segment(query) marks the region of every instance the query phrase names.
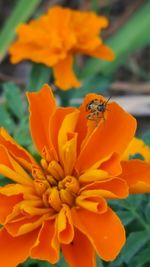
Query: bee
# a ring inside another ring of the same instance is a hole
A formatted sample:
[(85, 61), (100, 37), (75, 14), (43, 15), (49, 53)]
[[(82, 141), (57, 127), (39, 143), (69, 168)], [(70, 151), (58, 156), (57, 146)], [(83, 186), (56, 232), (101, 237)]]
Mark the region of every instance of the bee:
[(111, 97), (109, 97), (107, 101), (100, 100), (98, 99), (94, 99), (89, 102), (86, 106), (86, 111), (90, 113), (87, 115), (87, 119), (90, 120), (94, 121), (96, 122), (96, 126), (98, 126), (98, 124), (101, 118), (103, 118), (104, 122), (105, 121), (105, 117), (104, 115), (107, 109), (108, 103)]

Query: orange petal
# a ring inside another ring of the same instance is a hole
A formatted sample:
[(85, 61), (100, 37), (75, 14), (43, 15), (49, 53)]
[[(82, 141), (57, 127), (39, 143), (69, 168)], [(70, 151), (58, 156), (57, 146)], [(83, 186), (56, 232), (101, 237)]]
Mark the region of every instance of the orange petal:
[(106, 60), (111, 61), (115, 59), (115, 55), (111, 48), (110, 48), (107, 46), (103, 44), (101, 44), (93, 50), (87, 50), (85, 53), (90, 56), (93, 56), (97, 58)]
[(72, 88), (73, 87), (80, 87), (80, 83), (76, 77), (73, 71), (72, 67), (73, 61), (73, 56), (68, 54), (65, 59), (64, 59), (60, 61), (53, 67), (55, 79), (55, 84), (60, 88), (64, 90), (67, 90)]
[(17, 237), (15, 237), (15, 238), (8, 234), (9, 233), (3, 227), (0, 231), (0, 256), (1, 266), (10, 267), (15, 267), (22, 262), (24, 262), (27, 258), (29, 256), (30, 250), (34, 244), (36, 240), (38, 233), (39, 229), (35, 230), (28, 234)]
[(23, 196), (32, 194), (34, 195), (35, 193), (34, 188), (26, 186), (19, 184), (8, 184), (2, 187), (0, 187), (0, 193), (1, 193), (7, 196), (11, 196), (20, 194), (24, 194), (25, 195)]
[[(113, 102), (109, 104), (109, 112), (107, 113), (107, 117), (106, 121), (100, 124), (92, 133), (88, 140), (83, 147), (79, 156), (76, 163), (76, 169), (80, 172), (88, 168), (92, 165), (99, 160), (108, 156), (114, 153), (122, 154), (133, 137), (136, 129), (136, 120), (131, 115), (126, 112), (116, 103)], [(94, 149), (94, 153), (90, 153), (93, 151)]]
[(129, 161), (123, 161), (122, 164), (122, 174), (120, 174), (120, 177), (126, 181), (129, 187), (131, 193), (149, 193), (150, 191), (150, 164), (140, 160), (131, 160)]
[(84, 267), (82, 266), (91, 267), (96, 267), (96, 259), (94, 250), (86, 235), (82, 234), (78, 229), (75, 229), (75, 233), (74, 240), (68, 245), (66, 245), (62, 244), (62, 251), (66, 261), (70, 267)]
[[(123, 179), (117, 178), (112, 178), (101, 181), (97, 181), (85, 186), (80, 190), (80, 194), (89, 196), (89, 192), (90, 190), (92, 196), (93, 195), (96, 193), (95, 191), (98, 191), (99, 193), (99, 195), (104, 196), (102, 197), (110, 199), (113, 198), (124, 198), (128, 196), (128, 188), (127, 184)], [(92, 193), (93, 190), (93, 194)]]
[(87, 106), (90, 102), (91, 100), (96, 99), (103, 101), (107, 101), (106, 100), (103, 96), (98, 95), (94, 93), (90, 94), (87, 94), (84, 99), (83, 102), (79, 108), (80, 112), (78, 120), (75, 131), (78, 132), (78, 153), (80, 150), (82, 144), (83, 147), (83, 143), (85, 143), (88, 138), (95, 128), (95, 123), (89, 120), (87, 120), (87, 115), (88, 115), (86, 110)]
[(11, 214), (12, 210), (13, 210), (14, 206), (22, 200), (22, 196), (20, 195), (8, 196), (2, 195), (4, 194), (0, 194), (0, 224), (4, 224), (6, 219), (9, 214)]
[(109, 208), (108, 209), (105, 213), (101, 214), (93, 213), (83, 209), (79, 209), (73, 208), (72, 211), (72, 216), (75, 227), (77, 227), (81, 232), (87, 236), (98, 254), (102, 259), (106, 261), (110, 261), (114, 260), (119, 253), (121, 249), (125, 242), (125, 231), (123, 226), (121, 222), (115, 213)]
[(0, 128), (0, 144), (1, 144), (6, 147), (9, 152), (10, 153), (16, 158), (19, 163), (29, 170), (31, 170), (31, 166), (32, 164), (36, 164), (36, 162), (30, 154), (22, 147), (16, 143), (14, 139), (10, 136), (4, 128)]
[(122, 170), (120, 160), (120, 155), (116, 153), (113, 153), (110, 158), (103, 162), (102, 163), (99, 168), (108, 172), (110, 176), (118, 176), (121, 172)]
[(50, 87), (49, 86), (45, 84), (39, 92), (27, 93), (28, 101), (29, 101), (30, 113), (30, 125), (32, 137), (36, 147), (38, 151), (42, 154), (42, 151), (44, 147), (51, 148), (51, 145), (49, 137), (49, 125), (50, 119), (52, 115), (56, 108), (56, 105), (54, 97)]
[(29, 215), (24, 218), (22, 214), (22, 219), (11, 222), (6, 224), (5, 227), (10, 234), (15, 237), (26, 234), (33, 231), (41, 226), (44, 220), (48, 218), (48, 216), (49, 215), (45, 214), (42, 216), (38, 215), (30, 217), (32, 216)]
[[(84, 209), (88, 210), (92, 212), (98, 213), (100, 214), (106, 212), (107, 208), (107, 203), (105, 199), (100, 195), (100, 192), (98, 192), (97, 196), (96, 194), (95, 196), (93, 191), (92, 194), (86, 195), (82, 194), (76, 198), (76, 205)], [(87, 193), (90, 191), (86, 191)], [(91, 194), (91, 191), (90, 192)]]
[(57, 155), (59, 155), (58, 144), (58, 137), (59, 131), (61, 127), (61, 125), (66, 116), (71, 113), (75, 111), (77, 109), (70, 107), (66, 107), (68, 108), (57, 108), (55, 112), (52, 117), (51, 117), (49, 130), (50, 134), (50, 138), (55, 150), (57, 153)]
[(145, 161), (148, 162), (150, 162), (150, 147), (145, 144), (144, 142), (142, 142), (144, 141), (134, 137), (130, 143), (129, 144), (123, 155), (122, 160), (128, 160), (130, 156), (134, 156), (135, 154), (139, 154), (143, 156)]
[(29, 186), (32, 186), (33, 183), (31, 178), (17, 162), (11, 157), (6, 149), (6, 148), (1, 145), (0, 146), (0, 173), (5, 176), (16, 182)]
[(93, 168), (90, 169), (86, 171), (82, 174), (79, 177), (79, 182), (83, 185), (90, 184), (90, 183), (102, 180), (106, 180), (104, 179), (109, 178), (109, 174), (105, 171), (100, 169), (91, 169)]
[(57, 219), (58, 238), (60, 243), (67, 244), (68, 244), (73, 240), (74, 234), (74, 230), (71, 215), (70, 210), (68, 206), (64, 204), (63, 207), (59, 213)]
[(53, 264), (57, 263), (57, 262), (59, 259), (59, 245), (57, 237), (56, 232), (55, 220), (48, 220), (50, 221), (45, 221), (42, 226), (38, 236), (37, 241), (31, 251), (30, 256), (33, 258), (37, 258), (41, 260), (46, 260)]
[(63, 121), (59, 130), (58, 137), (58, 141), (59, 157), (61, 162), (64, 167), (65, 175), (71, 175), (74, 164), (76, 160), (76, 156), (77, 138), (77, 134), (74, 133), (75, 128), (79, 113), (78, 110), (75, 110), (75, 111), (66, 115)]

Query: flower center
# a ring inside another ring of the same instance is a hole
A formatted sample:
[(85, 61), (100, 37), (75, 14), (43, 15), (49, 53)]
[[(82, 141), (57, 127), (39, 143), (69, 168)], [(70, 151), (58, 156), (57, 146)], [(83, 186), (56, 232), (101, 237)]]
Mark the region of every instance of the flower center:
[(32, 174), (34, 179), (34, 183), (37, 194), (41, 196), (42, 199), (45, 206), (53, 208), (54, 210), (58, 212), (62, 208), (62, 204), (66, 204), (70, 206), (70, 207), (74, 206), (76, 197), (80, 188), (79, 183), (79, 182), (76, 177), (69, 175), (65, 176), (64, 171), (61, 165), (56, 161), (47, 162), (44, 158), (41, 161), (41, 168), (37, 166), (33, 166), (32, 170)]

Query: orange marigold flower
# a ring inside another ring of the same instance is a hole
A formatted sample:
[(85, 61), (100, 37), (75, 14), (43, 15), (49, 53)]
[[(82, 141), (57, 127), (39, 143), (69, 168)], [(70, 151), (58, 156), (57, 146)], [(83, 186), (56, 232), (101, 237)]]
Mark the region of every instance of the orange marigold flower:
[(96, 267), (95, 256), (96, 252), (104, 261), (111, 261), (117, 256), (125, 242), (125, 230), (120, 220), (113, 210), (108, 206), (107, 200), (127, 198), (130, 188), (132, 192), (140, 192), (140, 182), (141, 184), (141, 192), (150, 192), (150, 164), (139, 160), (122, 160), (122, 155), (133, 138), (136, 127), (136, 120), (116, 103), (109, 101), (109, 111), (106, 110), (105, 119), (100, 118), (96, 128), (95, 121), (87, 120), (87, 104), (93, 99), (105, 101), (104, 97), (94, 94), (87, 95), (79, 109), (71, 107), (57, 107), (52, 92), (46, 84), (41, 91), (27, 94), (30, 108), (30, 124), (33, 141), (41, 157), (38, 164), (27, 151), (16, 143), (14, 139), (1, 127), (0, 132), (0, 173), (9, 178), (13, 182), (0, 188), (0, 223), (2, 227), (0, 231), (0, 260), (1, 266), (14, 267), (19, 263), (24, 261), (28, 256), (39, 259), (48, 261), (53, 264), (59, 260), (60, 248), (70, 267)]
[(106, 60), (114, 60), (114, 54), (111, 49), (104, 44), (102, 39), (99, 35), (102, 29), (108, 27), (108, 20), (102, 16), (98, 16), (93, 12), (83, 12), (72, 10), (68, 8), (63, 8), (58, 6), (49, 9), (47, 14), (44, 15), (37, 19), (33, 20), (27, 24), (23, 24), (17, 28), (18, 38), (10, 48), (11, 62), (15, 64), (23, 60), (30, 60), (34, 62), (41, 63), (53, 68), (56, 85), (64, 90), (70, 89), (72, 87), (79, 87), (80, 83), (73, 70), (73, 54), (83, 54)]

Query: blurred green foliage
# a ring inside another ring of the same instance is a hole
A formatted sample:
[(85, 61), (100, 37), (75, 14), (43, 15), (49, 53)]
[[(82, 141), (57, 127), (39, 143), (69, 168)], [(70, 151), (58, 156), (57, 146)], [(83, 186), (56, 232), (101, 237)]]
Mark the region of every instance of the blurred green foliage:
[(15, 36), (16, 31), (16, 27), (21, 23), (25, 22), (32, 14), (40, 2), (42, 0), (31, 0), (27, 2), (26, 0), (18, 0), (16, 4), (13, 11), (12, 12), (9, 17), (8, 17), (4, 26), (1, 30), (0, 33), (0, 61), (4, 58), (11, 43)]
[(115, 53), (116, 57), (114, 61), (113, 62), (101, 61), (97, 59), (89, 59), (86, 65), (83, 69), (80, 74), (80, 77), (83, 79), (94, 75), (98, 73), (100, 73), (103, 75), (107, 75), (107, 76), (111, 75), (122, 62), (126, 60), (127, 56), (128, 56), (133, 52), (145, 46), (145, 45), (150, 43), (149, 31), (150, 25), (150, 20), (149, 16), (150, 12), (150, 2), (145, 0), (145, 4), (130, 18), (120, 30), (107, 41), (108, 45), (112, 48)]

